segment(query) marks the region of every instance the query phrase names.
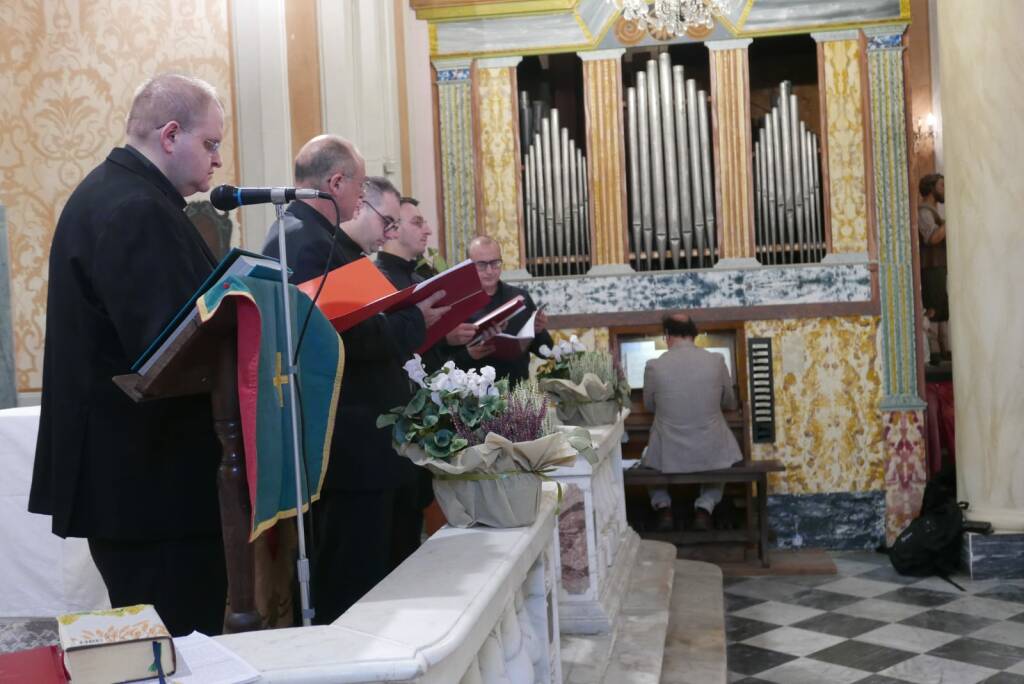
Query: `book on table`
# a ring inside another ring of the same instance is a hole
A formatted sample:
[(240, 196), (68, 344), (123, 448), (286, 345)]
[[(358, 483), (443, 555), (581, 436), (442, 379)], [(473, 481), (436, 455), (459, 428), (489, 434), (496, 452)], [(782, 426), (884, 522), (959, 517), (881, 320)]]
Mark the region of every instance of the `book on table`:
[(318, 277), (300, 284), (298, 288), (316, 302), (317, 306), (340, 333), (378, 314), (418, 304), (442, 289), (446, 295), (433, 305), (437, 307), (450, 306), (450, 310), (427, 329), (426, 339), (418, 351), (427, 349), (489, 301), (489, 297), (483, 292), (475, 266), (471, 260), (467, 260), (431, 278), (398, 291), (368, 258), (363, 257), (329, 272), (325, 278)]
[(131, 367), (132, 371), (144, 375), (149, 371), (151, 362), (160, 356), (161, 351), (170, 346), (181, 333), (196, 305), (198, 299), (223, 278), (231, 275), (257, 277), (267, 279), (280, 279), (280, 263), (275, 259), (236, 248), (232, 248), (210, 274)]
[(64, 654), (64, 664), (74, 684), (105, 684), (149, 679), (159, 674), (170, 675), (176, 671), (176, 657), (172, 638), (153, 606), (141, 604), (113, 609), (71, 613), (58, 616), (58, 635)]

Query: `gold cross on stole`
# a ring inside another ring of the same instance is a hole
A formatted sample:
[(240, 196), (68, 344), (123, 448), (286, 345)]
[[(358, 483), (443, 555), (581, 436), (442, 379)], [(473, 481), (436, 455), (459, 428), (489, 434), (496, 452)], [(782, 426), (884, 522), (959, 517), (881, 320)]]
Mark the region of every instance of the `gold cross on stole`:
[(283, 409), (283, 385), (289, 382), (288, 376), (281, 373), (282, 367), (282, 355), (279, 351), (276, 355), (275, 366), (275, 375), (273, 379), (273, 384), (278, 395), (279, 407)]

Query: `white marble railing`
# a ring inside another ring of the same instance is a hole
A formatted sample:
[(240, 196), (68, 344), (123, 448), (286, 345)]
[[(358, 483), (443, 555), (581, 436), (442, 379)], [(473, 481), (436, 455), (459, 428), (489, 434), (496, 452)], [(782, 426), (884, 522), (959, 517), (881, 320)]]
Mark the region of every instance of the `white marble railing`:
[(596, 453), (594, 462), (579, 458), (572, 467), (559, 468), (550, 475), (563, 486), (563, 498), (559, 520), (561, 564), (561, 588), (559, 594), (560, 624), (563, 634), (588, 634), (608, 632), (612, 628), (636, 553), (639, 538), (628, 526), (626, 518), (622, 469), (621, 441), (628, 410), (622, 412), (616, 424), (589, 428)]
[(416, 682), (444, 684), (561, 683), (558, 601), (555, 594), (559, 576), (558, 528), (555, 524), (556, 485), (546, 483), (538, 518), (531, 527), (507, 529), (474, 528), (462, 529), (444, 528), (427, 540), (415, 553), (331, 625), (226, 635), (217, 639), (263, 673), (262, 682), (354, 683), (361, 682)]

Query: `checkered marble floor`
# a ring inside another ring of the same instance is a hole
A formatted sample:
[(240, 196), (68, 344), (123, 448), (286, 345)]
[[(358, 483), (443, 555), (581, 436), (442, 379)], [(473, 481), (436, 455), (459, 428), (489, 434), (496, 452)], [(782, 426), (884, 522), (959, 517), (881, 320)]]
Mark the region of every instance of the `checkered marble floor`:
[(961, 575), (953, 578), (967, 590), (962, 592), (939, 578), (922, 579), (898, 576), (885, 556), (870, 552), (834, 552), (838, 575), (725, 578), (725, 597), (729, 681), (733, 683), (828, 684), (936, 684), (1024, 684), (1024, 580), (988, 580), (973, 582)]

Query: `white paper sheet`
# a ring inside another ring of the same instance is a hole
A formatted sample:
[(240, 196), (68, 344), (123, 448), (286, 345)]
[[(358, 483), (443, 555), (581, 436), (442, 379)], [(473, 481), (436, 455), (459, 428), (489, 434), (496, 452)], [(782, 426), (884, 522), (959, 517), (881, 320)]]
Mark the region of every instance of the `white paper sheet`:
[[(165, 678), (167, 684), (245, 684), (257, 681), (261, 677), (260, 673), (234, 653), (204, 634), (198, 632), (194, 632), (186, 636), (173, 639), (177, 655), (177, 668), (176, 673)], [(142, 681), (140, 684), (159, 684), (157, 678)]]

